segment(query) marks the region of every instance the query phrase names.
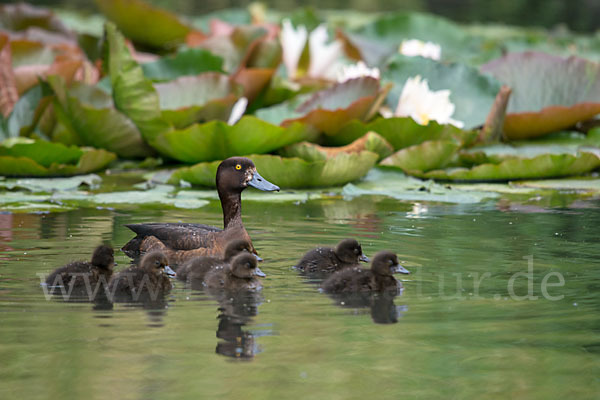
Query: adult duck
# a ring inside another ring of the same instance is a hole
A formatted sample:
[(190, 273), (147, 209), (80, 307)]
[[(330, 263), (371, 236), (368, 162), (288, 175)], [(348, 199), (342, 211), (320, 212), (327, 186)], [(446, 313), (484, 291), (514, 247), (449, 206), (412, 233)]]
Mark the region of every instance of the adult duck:
[[(216, 178), (216, 185), (222, 208), (224, 228), (220, 229), (209, 225), (189, 223), (157, 223), (131, 224), (125, 225), (138, 235), (132, 239), (121, 249), (131, 257), (136, 258), (142, 253), (155, 250), (162, 250), (169, 258), (178, 258), (174, 262), (179, 263), (196, 256), (217, 255), (222, 256), (226, 246), (231, 240), (240, 239), (248, 240), (252, 247), (252, 253), (257, 253), (243, 224), (241, 214), (241, 192), (250, 186), (263, 191), (279, 191), (279, 187), (267, 181), (258, 173), (254, 164), (250, 159), (242, 157), (232, 157), (221, 162), (217, 169)], [(171, 250), (166, 253), (165, 249)]]

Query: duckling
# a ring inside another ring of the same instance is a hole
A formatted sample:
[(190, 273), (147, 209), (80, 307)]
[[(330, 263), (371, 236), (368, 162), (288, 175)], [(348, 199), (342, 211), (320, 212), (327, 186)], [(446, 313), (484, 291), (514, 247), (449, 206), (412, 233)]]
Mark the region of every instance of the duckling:
[(104, 291), (113, 272), (114, 260), (114, 252), (111, 246), (105, 245), (100, 245), (94, 250), (91, 261), (75, 261), (54, 270), (46, 279), (46, 284), (52, 293), (57, 293), (59, 288), (62, 293), (67, 296), (88, 297), (91, 301), (100, 293)]
[(233, 291), (259, 289), (263, 288), (257, 277), (264, 277), (266, 276), (258, 267), (256, 258), (252, 255), (243, 253), (234, 257), (230, 265), (226, 266), (217, 266), (207, 272), (204, 281), (204, 285), (210, 289), (223, 289)]
[[(202, 256), (191, 259), (182, 265), (177, 271), (177, 278), (182, 281), (202, 283), (207, 272), (211, 269), (219, 265), (229, 264), (234, 257), (239, 254), (245, 252), (253, 255), (251, 244), (246, 240), (240, 239), (230, 241), (227, 245), (222, 259), (216, 257)], [(258, 262), (263, 259), (257, 258)]]
[(360, 261), (367, 262), (370, 260), (363, 254), (361, 245), (354, 239), (344, 239), (337, 244), (335, 248), (325, 247), (319, 247), (307, 252), (295, 267), (302, 272), (310, 274), (329, 274), (343, 269), (349, 267), (357, 266)]
[(322, 283), (322, 289), (327, 293), (375, 292), (380, 292), (389, 291), (397, 293), (402, 286), (400, 282), (395, 279), (392, 274), (396, 272), (406, 274), (411, 273), (399, 264), (395, 253), (388, 251), (382, 251), (376, 254), (371, 264), (371, 269), (364, 269), (359, 267), (347, 268), (333, 274)]
[(142, 258), (139, 266), (135, 265), (128, 268), (120, 272), (113, 277), (109, 283), (109, 291), (113, 298), (124, 301), (132, 300), (137, 302), (141, 298), (145, 300), (149, 298), (155, 300), (161, 295), (168, 293), (172, 287), (169, 277), (173, 277), (177, 274), (168, 266), (168, 261), (165, 255), (160, 252), (152, 252), (147, 254)]
[[(245, 239), (253, 244), (242, 222), (241, 209), (241, 193), (250, 186), (263, 191), (280, 191), (279, 187), (264, 179), (258, 172), (255, 165), (250, 159), (243, 157), (231, 157), (221, 162), (217, 168), (216, 177), (216, 185), (223, 212), (223, 229), (202, 224), (186, 223), (146, 223), (125, 225), (136, 233), (136, 237), (132, 238), (122, 249), (127, 255), (134, 258), (145, 252), (158, 249), (157, 242), (166, 248), (175, 252), (179, 262), (201, 255), (210, 256), (222, 253), (227, 243), (233, 239)], [(252, 247), (256, 255), (256, 250)]]

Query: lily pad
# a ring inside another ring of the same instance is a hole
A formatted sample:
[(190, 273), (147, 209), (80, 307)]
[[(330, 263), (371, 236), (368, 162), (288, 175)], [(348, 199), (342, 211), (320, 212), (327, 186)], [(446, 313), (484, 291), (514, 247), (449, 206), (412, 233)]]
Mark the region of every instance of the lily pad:
[(543, 154), (528, 158), (510, 157), (499, 163), (495, 164), (489, 163), (478, 165), (472, 168), (454, 168), (446, 170), (435, 170), (427, 172), (417, 171), (410, 171), (410, 174), (421, 178), (460, 181), (504, 181), (526, 179), (550, 178), (585, 174), (600, 166), (600, 156), (598, 149), (582, 150), (573, 153), (553, 154)]
[(177, 78), (181, 76), (191, 76), (210, 71), (217, 72), (222, 72), (223, 68), (223, 59), (204, 49), (194, 48), (181, 51), (172, 56), (163, 57), (156, 61), (142, 64), (141, 66), (146, 77), (155, 81), (169, 81)]
[(330, 88), (319, 91), (311, 95), (304, 95), (279, 105), (258, 110), (256, 116), (276, 124), (287, 125), (297, 121), (305, 123), (315, 127), (319, 131), (332, 136), (339, 131), (340, 127), (352, 120), (367, 120), (372, 114), (374, 108), (385, 94), (385, 90), (380, 89), (379, 80), (368, 77), (363, 77), (336, 84)]
[(278, 152), (285, 157), (298, 157), (308, 161), (312, 161), (325, 160), (336, 156), (341, 153), (358, 153), (365, 150), (371, 151), (378, 154), (380, 159), (387, 157), (393, 153), (393, 147), (382, 137), (374, 132), (370, 132), (346, 146), (336, 147), (325, 147), (307, 142), (298, 143), (284, 148)]
[(0, 175), (7, 176), (66, 176), (90, 173), (104, 168), (111, 162), (116, 159), (116, 155), (101, 149), (80, 149), (74, 146), (68, 147), (62, 144), (24, 138), (16, 138), (6, 140), (0, 144)]
[(31, 178), (9, 179), (0, 181), (0, 187), (3, 187), (12, 190), (16, 188), (25, 189), (31, 192), (51, 192), (76, 190), (82, 186), (95, 187), (99, 185), (102, 180), (97, 174), (89, 174), (87, 175), (83, 175), (65, 178)]
[(409, 57), (398, 54), (392, 57), (383, 74), (383, 79), (392, 81), (394, 85), (387, 97), (387, 103), (391, 109), (395, 109), (407, 79), (418, 75), (427, 80), (431, 90), (450, 90), (450, 100), (456, 107), (452, 118), (464, 122), (466, 128), (472, 128), (483, 125), (490, 110), (501, 85), (495, 78), (481, 74), (476, 68), (460, 63), (442, 63), (422, 57)]
[(371, 131), (376, 132), (384, 138), (393, 146), (394, 150), (398, 150), (425, 142), (431, 140), (454, 140), (466, 146), (473, 142), (477, 136), (477, 132), (473, 131), (466, 131), (451, 125), (442, 125), (432, 120), (428, 125), (421, 125), (417, 123), (410, 117), (396, 117), (394, 118), (378, 118), (371, 122), (365, 123), (355, 120), (348, 123), (341, 128), (335, 135), (325, 136), (325, 142), (334, 145), (343, 145), (351, 142)]
[(523, 53), (510, 53), (481, 67), (481, 70), (494, 76), (503, 83), (511, 87), (513, 91), (510, 99), (504, 124), (504, 135), (510, 139), (521, 139), (540, 136), (569, 127), (580, 121), (590, 119), (600, 112), (600, 64), (575, 57), (564, 58), (536, 52), (525, 52)]
[(284, 128), (269, 123), (252, 116), (245, 116), (233, 126), (217, 120), (201, 124), (195, 124), (186, 129), (167, 132), (156, 139), (155, 147), (168, 156), (184, 162), (191, 163), (224, 159), (233, 156), (270, 152), (284, 146), (304, 140), (314, 135), (309, 127), (299, 123), (295, 123)]
[[(375, 164), (379, 155), (369, 151), (363, 151), (355, 154), (342, 153), (322, 161), (308, 161), (298, 158), (285, 158), (269, 155), (255, 155), (249, 156), (253, 161), (263, 177), (283, 188), (299, 188), (322, 187), (340, 185), (362, 178)], [(178, 183), (182, 180), (197, 185), (214, 187), (216, 170), (220, 161), (209, 163), (201, 163), (191, 167), (186, 167), (176, 170), (171, 177), (170, 182)]]
[(206, 73), (196, 76), (185, 76), (169, 82), (155, 84), (154, 87), (159, 94), (160, 106), (163, 120), (178, 128), (184, 128), (195, 122), (214, 119), (227, 120), (231, 113), (231, 109), (241, 94), (242, 89), (231, 82), (228, 76), (216, 73)]
[(71, 133), (70, 138), (77, 137), (77, 143), (106, 149), (126, 158), (143, 158), (155, 153), (144, 141), (138, 129), (132, 121), (114, 107), (112, 97), (101, 89), (80, 83), (75, 83), (70, 89), (66, 89), (62, 80), (57, 76), (52, 76), (47, 79), (56, 94), (55, 108), (58, 118)]
[(28, 90), (17, 102), (12, 110), (12, 112), (5, 121), (0, 121), (0, 138), (25, 136), (33, 129), (37, 118), (39, 118), (40, 110), (45, 108), (45, 104), (40, 103), (44, 95), (42, 87), (39, 85)]
[(141, 0), (96, 0), (95, 3), (103, 14), (117, 25), (122, 32), (129, 38), (136, 42), (147, 45), (157, 47), (172, 47), (184, 43), (186, 35), (190, 32), (191, 28), (185, 24), (175, 15), (165, 10), (154, 7)]
[(392, 155), (381, 161), (380, 165), (388, 167), (396, 167), (406, 171), (416, 170), (427, 171), (447, 167), (455, 157), (458, 150), (462, 145), (452, 140), (437, 140), (435, 141), (429, 141), (402, 149)]

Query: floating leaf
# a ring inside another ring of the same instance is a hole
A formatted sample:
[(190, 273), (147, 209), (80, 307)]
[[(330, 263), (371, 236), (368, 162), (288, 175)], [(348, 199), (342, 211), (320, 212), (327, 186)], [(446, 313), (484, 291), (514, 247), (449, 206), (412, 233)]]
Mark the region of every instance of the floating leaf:
[(521, 139), (539, 136), (570, 127), (577, 122), (591, 118), (600, 112), (600, 65), (578, 57), (563, 58), (536, 52), (526, 52), (524, 53), (510, 53), (501, 58), (482, 66), (481, 70), (494, 76), (503, 83), (511, 87), (513, 91), (508, 106), (504, 127), (505, 136), (510, 139)]
[(392, 146), (381, 136), (374, 132), (369, 132), (349, 145), (340, 147), (324, 147), (312, 143), (306, 142), (299, 143), (288, 146), (280, 150), (280, 154), (285, 157), (298, 157), (308, 161), (312, 161), (325, 160), (336, 156), (341, 153), (358, 153), (367, 150), (379, 154), (379, 159), (384, 158), (392, 154), (393, 150)]
[(382, 79), (393, 81), (394, 85), (387, 97), (387, 102), (392, 111), (396, 108), (405, 83), (407, 79), (418, 75), (427, 80), (431, 90), (450, 90), (450, 100), (455, 106), (455, 111), (451, 118), (464, 122), (467, 129), (483, 125), (500, 88), (500, 83), (490, 76), (482, 75), (476, 68), (458, 63), (442, 63), (422, 57), (409, 57), (398, 54), (392, 58), (383, 73)]
[(115, 108), (111, 96), (97, 87), (77, 83), (70, 89), (66, 89), (63, 82), (57, 77), (49, 77), (48, 81), (57, 95), (55, 104), (58, 119), (64, 124), (65, 128), (71, 131), (77, 139), (78, 143), (106, 149), (116, 153), (120, 156), (130, 158), (142, 158), (155, 153), (147, 146), (135, 124)]
[(195, 124), (186, 129), (166, 133), (157, 138), (155, 147), (163, 153), (175, 159), (189, 163), (194, 163), (227, 158), (233, 156), (270, 152), (284, 146), (301, 141), (312, 135), (310, 128), (298, 123), (292, 124), (285, 128), (270, 124), (252, 116), (244, 116), (239, 122), (232, 126), (217, 120), (202, 124)]
[(163, 120), (178, 128), (184, 128), (197, 121), (220, 119), (227, 120), (235, 103), (241, 94), (241, 88), (231, 82), (226, 75), (214, 73), (206, 73), (196, 76), (185, 76), (169, 82), (155, 84), (154, 86), (159, 95), (160, 105)]
[(358, 121), (352, 121), (342, 127), (335, 135), (325, 136), (326, 143), (334, 145), (341, 145), (349, 143), (370, 131), (376, 132), (384, 138), (393, 146), (394, 150), (398, 150), (431, 140), (453, 140), (466, 145), (470, 144), (475, 138), (478, 132), (473, 131), (465, 131), (452, 125), (441, 125), (432, 120), (428, 125), (420, 125), (409, 117), (401, 117), (399, 118), (379, 118), (369, 123), (365, 123)]
[(222, 72), (223, 64), (223, 59), (207, 50), (196, 48), (181, 51), (172, 56), (164, 57), (156, 61), (147, 63), (141, 65), (145, 76), (150, 79), (157, 81), (169, 81), (177, 78), (181, 76), (189, 76), (211, 71), (216, 72)]
[[(342, 153), (323, 161), (308, 161), (298, 158), (285, 158), (269, 155), (255, 155), (249, 156), (253, 161), (263, 177), (283, 188), (295, 188), (324, 187), (344, 184), (361, 178), (375, 165), (378, 155), (369, 151), (362, 152), (350, 154)], [(170, 181), (177, 184), (182, 180), (198, 185), (214, 187), (216, 170), (220, 161), (210, 163), (201, 163), (191, 167), (185, 167), (175, 171), (172, 176)]]
[(33, 192), (45, 192), (68, 191), (75, 190), (82, 186), (95, 187), (99, 185), (102, 180), (97, 174), (89, 174), (87, 175), (83, 175), (65, 178), (25, 178), (4, 180), (0, 181), (0, 186), (11, 190), (18, 188), (24, 189)]
[(435, 141), (429, 141), (402, 149), (382, 161), (379, 165), (390, 167), (395, 167), (400, 168), (405, 171), (417, 170), (424, 171), (428, 171), (433, 169), (444, 168), (454, 159), (457, 152), (461, 145), (455, 141), (451, 140), (437, 140)]
[(573, 154), (569, 153), (557, 154), (543, 154), (529, 158), (510, 157), (497, 164), (486, 163), (470, 168), (457, 168), (445, 170), (435, 170), (424, 173), (420, 171), (411, 171), (410, 174), (422, 178), (462, 181), (503, 181), (525, 179), (551, 178), (565, 176), (580, 175), (592, 171), (600, 166), (599, 153), (595, 150), (580, 150)]
[(90, 173), (101, 169), (105, 167), (116, 158), (115, 154), (103, 150), (89, 149), (79, 149), (73, 146), (68, 147), (61, 144), (23, 138), (15, 138), (6, 140), (0, 144), (0, 175), (9, 176), (65, 176)]
[(176, 16), (168, 11), (154, 7), (141, 0), (96, 0), (95, 3), (103, 14), (117, 25), (122, 32), (129, 38), (136, 42), (147, 45), (157, 47), (173, 47), (184, 42), (186, 35), (191, 29)]
[(44, 96), (42, 87), (38, 85), (28, 90), (18, 101), (14, 107), (11, 114), (7, 119), (5, 125), (6, 137), (17, 137), (21, 135), (25, 135), (31, 131), (34, 127), (36, 120), (39, 116), (40, 112), (44, 109), (47, 104), (41, 101)]

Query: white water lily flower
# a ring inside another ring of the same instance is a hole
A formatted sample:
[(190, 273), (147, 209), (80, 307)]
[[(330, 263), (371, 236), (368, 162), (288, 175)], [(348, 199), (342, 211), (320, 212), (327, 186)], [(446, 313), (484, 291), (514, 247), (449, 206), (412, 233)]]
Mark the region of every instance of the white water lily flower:
[(337, 81), (341, 83), (351, 79), (354, 79), (362, 77), (372, 77), (376, 79), (380, 79), (380, 70), (376, 67), (372, 68), (368, 68), (366, 64), (362, 61), (360, 61), (355, 64), (351, 65), (343, 66), (341, 70), (338, 71)]
[(410, 117), (418, 123), (422, 125), (426, 125), (433, 120), (441, 124), (451, 124), (459, 128), (463, 128), (465, 123), (451, 118), (455, 110), (455, 106), (450, 100), (450, 90), (430, 91), (427, 80), (422, 80), (421, 76), (418, 75), (415, 77), (407, 79), (403, 89), (396, 109), (394, 115), (400, 117)]
[(283, 61), (289, 77), (292, 78), (296, 77), (298, 65), (307, 40), (308, 34), (307, 30), (305, 26), (299, 26), (295, 30), (289, 18), (282, 21), (282, 29), (280, 35), (280, 41), (283, 51)]
[(441, 56), (441, 48), (438, 44), (431, 42), (424, 42), (420, 40), (416, 39), (412, 39), (403, 41), (399, 48), (399, 52), (404, 55), (412, 57), (416, 56), (420, 56), (431, 59), (436, 60), (440, 60)]
[(227, 122), (228, 125), (233, 125), (239, 121), (243, 115), (247, 107), (248, 103), (248, 99), (246, 97), (242, 97), (233, 105), (231, 113)]
[(300, 25), (295, 29), (290, 20), (287, 19), (282, 21), (282, 28), (280, 36), (280, 41), (283, 51), (283, 62), (286, 67), (289, 78), (293, 79), (298, 77), (298, 65), (304, 49), (308, 40), (310, 62), (307, 73), (308, 76), (313, 78), (336, 79), (337, 70), (341, 69), (339, 59), (343, 54), (343, 46), (341, 42), (337, 40), (327, 44), (328, 38), (327, 27), (323, 24), (318, 27), (308, 35), (306, 27)]

